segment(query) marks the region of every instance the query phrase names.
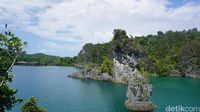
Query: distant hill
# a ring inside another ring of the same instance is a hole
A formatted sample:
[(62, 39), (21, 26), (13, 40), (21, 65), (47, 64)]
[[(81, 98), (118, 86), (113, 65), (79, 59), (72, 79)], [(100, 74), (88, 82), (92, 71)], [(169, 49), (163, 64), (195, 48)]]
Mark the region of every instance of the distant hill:
[(31, 54), (21, 53), (23, 54), (21, 54), (18, 56), (16, 64), (19, 65), (53, 65), (66, 66), (70, 66), (74, 65), (75, 62), (74, 58), (66, 57), (62, 57), (49, 55), (41, 53)]

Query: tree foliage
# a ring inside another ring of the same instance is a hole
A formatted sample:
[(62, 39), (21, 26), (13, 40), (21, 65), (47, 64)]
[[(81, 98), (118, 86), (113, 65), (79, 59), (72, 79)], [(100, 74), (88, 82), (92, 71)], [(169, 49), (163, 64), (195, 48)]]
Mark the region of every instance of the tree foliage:
[(27, 42), (22, 42), (18, 37), (9, 31), (5, 31), (5, 32), (0, 34), (0, 112), (4, 112), (6, 110), (11, 110), (13, 106), (17, 103), (23, 101), (15, 96), (15, 95), (17, 92), (18, 91), (12, 88), (13, 87), (8, 86), (8, 83), (12, 81), (13, 76), (10, 72), (15, 62), (18, 55), (22, 50), (23, 45), (27, 44), (25, 43)]
[(87, 63), (91, 63), (95, 64), (94, 63), (99, 66), (103, 61), (104, 59), (104, 57), (106, 57), (110, 59), (111, 59), (112, 55), (112, 48), (110, 43), (99, 44), (95, 44), (87, 43), (89, 44), (85, 44), (82, 50), (81, 50), (76, 58), (76, 62), (83, 65), (84, 67)]
[(128, 37), (125, 30), (119, 29), (115, 29), (113, 33), (114, 35), (112, 41), (111, 41), (113, 49), (118, 52), (122, 52), (126, 49), (124, 49), (126, 45), (128, 45), (129, 38)]
[(113, 74), (113, 61), (108, 59), (109, 58), (104, 57), (104, 59), (101, 65), (100, 64), (100, 68), (99, 68), (101, 73), (107, 73), (112, 76)]
[[(199, 39), (200, 37), (200, 33), (196, 28), (192, 29), (189, 29), (188, 31), (182, 30), (184, 31), (177, 31), (175, 32), (170, 30), (165, 33), (158, 32), (158, 35), (151, 35), (143, 37), (135, 37), (133, 41), (145, 51), (145, 55), (142, 60), (139, 64), (140, 66), (140, 70), (144, 69), (143, 70), (148, 72), (149, 73), (157, 74), (163, 76), (169, 75), (172, 70), (177, 70), (181, 72), (182, 73), (184, 73), (184, 70), (190, 68), (199, 73), (200, 71), (198, 68), (199, 64), (200, 56), (199, 58), (200, 53), (199, 48), (200, 43)], [(150, 62), (152, 66), (145, 66), (149, 64)], [(188, 67), (183, 68), (185, 67), (183, 66), (188, 65)], [(193, 62), (198, 62), (195, 64), (191, 62)], [(191, 64), (186, 64), (186, 63), (190, 63)], [(144, 61), (147, 60), (149, 61)], [(191, 61), (194, 60), (196, 61)]]
[(34, 97), (31, 97), (30, 100), (29, 100), (26, 102), (24, 104), (21, 109), (22, 111), (23, 112), (45, 112), (47, 111), (43, 108), (37, 105), (38, 100)]

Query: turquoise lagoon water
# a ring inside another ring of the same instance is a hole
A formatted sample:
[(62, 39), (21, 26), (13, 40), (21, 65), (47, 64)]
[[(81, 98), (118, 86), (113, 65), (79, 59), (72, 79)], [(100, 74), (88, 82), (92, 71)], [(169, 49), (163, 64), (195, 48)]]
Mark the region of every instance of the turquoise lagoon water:
[[(39, 101), (39, 105), (40, 105), (47, 109), (47, 112), (129, 112), (124, 106), (124, 102), (126, 97), (127, 86), (123, 85), (106, 82), (102, 82), (87, 80), (83, 80), (68, 78), (67, 75), (80, 70), (78, 68), (70, 67), (48, 66), (14, 66), (13, 71), (15, 77), (13, 81), (10, 85), (18, 90), (18, 96), (27, 100), (32, 96), (38, 97)], [(167, 106), (172, 106), (180, 105), (187, 106), (200, 106), (200, 80), (189, 79), (183, 78), (172, 78), (166, 77), (160, 78), (154, 77), (150, 79), (153, 86), (153, 94), (151, 98), (153, 102), (155, 102), (158, 107), (156, 112), (164, 112)], [(11, 112), (20, 112), (20, 108), (22, 104), (18, 104)]]

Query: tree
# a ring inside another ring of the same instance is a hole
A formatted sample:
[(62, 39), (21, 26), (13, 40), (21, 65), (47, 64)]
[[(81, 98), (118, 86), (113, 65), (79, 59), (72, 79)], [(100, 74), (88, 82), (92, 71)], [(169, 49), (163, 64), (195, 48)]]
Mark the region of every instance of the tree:
[[(8, 86), (8, 82), (11, 82), (13, 77), (13, 76), (10, 72), (15, 62), (18, 55), (22, 50), (23, 45), (27, 44), (25, 43), (27, 42), (22, 42), (18, 37), (9, 31), (5, 31), (5, 32), (0, 34), (0, 112), (4, 112), (6, 110), (11, 110), (12, 107), (17, 103), (21, 102), (23, 100), (18, 98), (14, 95), (17, 93), (17, 90), (13, 89), (12, 87)], [(7, 28), (7, 25), (4, 26)]]
[(113, 61), (109, 60), (108, 58), (104, 57), (104, 60), (100, 67), (100, 72), (103, 73), (107, 73), (112, 76), (113, 74)]
[(161, 31), (158, 31), (157, 33), (158, 37), (163, 37), (164, 35), (165, 34)]
[(115, 29), (113, 33), (114, 34), (111, 44), (112, 42), (112, 47), (115, 52), (122, 52), (126, 51), (126, 45), (128, 45), (129, 41), (129, 37), (127, 35), (126, 31), (121, 29)]
[(31, 97), (30, 100), (29, 100), (26, 102), (24, 104), (21, 109), (22, 111), (23, 112), (46, 112), (46, 110), (41, 107), (37, 105), (37, 101), (38, 101), (35, 97)]

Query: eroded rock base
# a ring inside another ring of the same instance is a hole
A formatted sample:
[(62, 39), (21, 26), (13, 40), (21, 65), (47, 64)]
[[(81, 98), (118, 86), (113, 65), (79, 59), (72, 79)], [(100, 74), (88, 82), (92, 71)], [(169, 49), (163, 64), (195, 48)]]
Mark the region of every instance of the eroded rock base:
[(139, 102), (134, 102), (127, 100), (125, 102), (125, 107), (130, 110), (137, 112), (152, 112), (155, 108), (156, 107), (153, 103), (149, 101), (141, 102), (137, 101)]

